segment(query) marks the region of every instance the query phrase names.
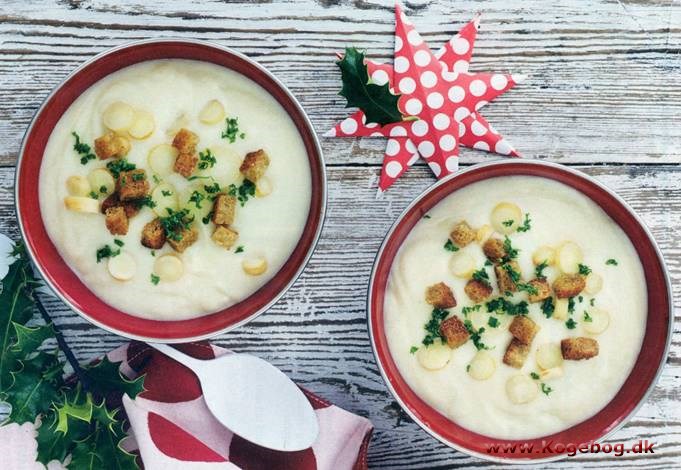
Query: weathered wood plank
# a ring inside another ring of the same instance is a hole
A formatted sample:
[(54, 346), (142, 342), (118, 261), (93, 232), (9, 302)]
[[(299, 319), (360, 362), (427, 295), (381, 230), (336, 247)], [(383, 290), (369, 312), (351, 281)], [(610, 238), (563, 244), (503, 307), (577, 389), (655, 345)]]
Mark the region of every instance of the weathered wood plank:
[[(300, 383), (345, 408), (370, 418), (377, 428), (370, 450), (370, 467), (395, 469), (448, 468), (455, 466), (486, 466), (483, 462), (452, 451), (430, 438), (413, 423), (408, 422), (395, 406), (376, 368), (367, 335), (365, 301), (367, 283), (376, 250), (389, 226), (409, 202), (434, 181), (426, 168), (415, 168), (381, 199), (376, 199), (375, 189), (370, 186), (379, 168), (334, 167), (329, 169), (330, 196), (328, 217), (320, 244), (303, 276), (279, 303), (251, 324), (217, 338), (216, 343), (229, 348), (260, 355), (273, 362)], [(665, 254), (675, 284), (681, 279), (681, 254), (678, 228), (681, 224), (680, 168), (675, 166), (591, 166), (582, 168), (614, 189), (634, 207), (651, 229)], [(670, 468), (681, 459), (681, 391), (678, 386), (681, 373), (681, 296), (675, 296), (676, 315), (675, 336), (663, 376), (650, 398), (630, 423), (609, 441), (632, 443), (644, 437), (657, 443), (655, 455), (620, 457), (631, 468)], [(85, 360), (121, 344), (124, 340), (88, 324), (56, 301), (48, 301), (49, 307), (79, 359)], [(16, 235), (12, 198), (12, 169), (3, 167), (0, 171), (0, 232)], [(580, 466), (607, 467), (614, 457), (605, 455), (583, 455), (577, 458)], [(570, 469), (573, 460), (555, 466)]]
[[(476, 45), (473, 69), (523, 72), (530, 75), (528, 81), (490, 106), (484, 113), (527, 156), (545, 156), (571, 163), (618, 162), (681, 163), (681, 129), (673, 124), (681, 115), (681, 54), (681, 8), (671, 8), (665, 1), (635, 3), (597, 1), (549, 3), (495, 0), (487, 2), (412, 2), (406, 6), (424, 37), (434, 46), (444, 41), (477, 10), (483, 10), (483, 29)], [(282, 2), (264, 5), (246, 2), (228, 7), (217, 1), (196, 3), (151, 1), (127, 6), (100, 1), (48, 2), (5, 1), (0, 13), (0, 165), (14, 162), (23, 131), (43, 97), (73, 68), (99, 51), (138, 38), (170, 36), (201, 38), (234, 47), (261, 61), (282, 79), (299, 98), (319, 131), (323, 131), (346, 114), (339, 96), (339, 77), (333, 62), (333, 52), (352, 44), (367, 49), (372, 56), (389, 61), (393, 38), (392, 1), (357, 1), (354, 6), (339, 2)], [(323, 143), (329, 163), (380, 163), (384, 140), (324, 139)], [(480, 152), (464, 150), (464, 162), (477, 162), (489, 158)]]

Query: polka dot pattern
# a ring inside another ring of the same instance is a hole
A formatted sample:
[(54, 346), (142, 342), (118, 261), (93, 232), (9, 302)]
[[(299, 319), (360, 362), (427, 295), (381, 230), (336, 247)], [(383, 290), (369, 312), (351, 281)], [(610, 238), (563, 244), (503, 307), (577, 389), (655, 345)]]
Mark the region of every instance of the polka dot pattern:
[(421, 111), (423, 108), (421, 101), (415, 98), (410, 98), (412, 99), (407, 100), (405, 107), (407, 114), (412, 115), (418, 115)]
[(443, 106), (444, 102), (444, 98), (443, 97), (440, 93), (436, 92), (433, 92), (429, 94), (427, 98), (427, 102), (428, 106), (432, 109), (438, 109)]
[(385, 171), (389, 177), (394, 178), (396, 177), (402, 172), (403, 168), (401, 163), (395, 160), (388, 162), (385, 167)]
[(379, 85), (383, 85), (389, 82), (389, 78), (388, 74), (384, 71), (379, 69), (379, 70), (374, 71), (371, 76), (372, 81), (377, 84)]

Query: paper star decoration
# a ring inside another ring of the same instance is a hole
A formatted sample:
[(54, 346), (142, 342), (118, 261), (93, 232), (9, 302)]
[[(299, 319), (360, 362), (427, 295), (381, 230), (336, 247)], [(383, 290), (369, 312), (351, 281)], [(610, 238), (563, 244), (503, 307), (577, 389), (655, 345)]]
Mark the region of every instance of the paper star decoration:
[(525, 76), (494, 73), (472, 73), (468, 71), (479, 24), (477, 17), (465, 26), (437, 52), (433, 53), (398, 5), (395, 11), (396, 19), (394, 65), (366, 61), (367, 70), (372, 82), (380, 85), (388, 83), (392, 91), (401, 94), (397, 107), (406, 116), (405, 120), (380, 126), (367, 121), (363, 111), (359, 110), (327, 132), (327, 136), (348, 137), (357, 136), (388, 137), (378, 190), (384, 191), (422, 156), (437, 177), (441, 178), (456, 171), (458, 167), (458, 144), (477, 149), (509, 156), (519, 156), (514, 147), (495, 130), (479, 112), (481, 108), (523, 80)]

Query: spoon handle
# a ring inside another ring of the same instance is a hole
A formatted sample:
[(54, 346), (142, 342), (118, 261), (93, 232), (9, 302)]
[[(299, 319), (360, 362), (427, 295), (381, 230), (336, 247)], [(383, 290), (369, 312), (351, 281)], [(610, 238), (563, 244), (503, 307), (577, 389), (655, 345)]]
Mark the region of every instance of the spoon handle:
[(151, 347), (182, 364), (191, 369), (197, 374), (203, 367), (205, 361), (196, 359), (183, 353), (176, 349), (166, 344), (148, 342), (147, 344)]

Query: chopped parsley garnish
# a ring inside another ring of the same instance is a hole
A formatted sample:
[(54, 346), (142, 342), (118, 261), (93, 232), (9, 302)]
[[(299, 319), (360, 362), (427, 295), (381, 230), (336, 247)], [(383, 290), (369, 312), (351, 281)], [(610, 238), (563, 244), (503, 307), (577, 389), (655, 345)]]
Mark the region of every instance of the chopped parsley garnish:
[(161, 179), (157, 176), (159, 175), (153, 174), (152, 177), (155, 184), (159, 184), (161, 181)]
[(420, 349), (416, 346), (412, 346), (409, 351), (411, 355), (412, 354), (413, 354)]
[(551, 387), (550, 387), (544, 383), (541, 383), (541, 391), (547, 396), (553, 391)]
[(565, 324), (568, 329), (575, 329), (577, 324), (574, 320), (574, 319), (571, 318), (567, 320)]
[(96, 155), (92, 151), (91, 147), (81, 141), (80, 136), (75, 132), (71, 132), (72, 136), (75, 138), (75, 142), (73, 148), (80, 156), (80, 163), (84, 165), (90, 161), (96, 159)]
[(220, 192), (221, 190), (220, 185), (216, 182), (215, 182), (211, 185), (204, 185), (204, 190), (209, 194), (215, 194)]
[(471, 366), (469, 363), (466, 367), (466, 372), (469, 372), (471, 367)]
[(151, 283), (157, 286), (160, 281), (160, 277), (152, 273), (150, 277)]
[(618, 261), (615, 259), (611, 258), (606, 261), (606, 265), (618, 266)]
[(114, 239), (114, 242), (117, 246), (122, 247), (124, 246), (124, 242), (123, 241), (118, 239)]
[(141, 198), (135, 199), (130, 201), (130, 203), (134, 205), (137, 209), (141, 209), (143, 207), (148, 207), (152, 209), (157, 206), (156, 205), (156, 204), (151, 197), (151, 196), (148, 195)]
[(256, 188), (254, 183), (245, 178), (241, 185), (237, 187), (236, 185), (232, 184), (229, 186), (228, 193), (231, 196), (236, 196), (242, 207), (243, 207), (250, 197), (255, 196), (255, 190)]
[(548, 263), (546, 261), (542, 261), (542, 263), (541, 263), (535, 267), (535, 276), (540, 279), (545, 278), (543, 271), (548, 267)]
[(244, 252), (244, 247), (245, 246), (241, 245), (239, 246), (235, 249), (235, 253), (240, 253)]
[(528, 304), (526, 301), (520, 301), (519, 303), (515, 304), (503, 297), (499, 297), (490, 301), (485, 304), (488, 312), (504, 313), (510, 315), (526, 315), (529, 313)]
[(459, 251), (459, 249), (452, 241), (448, 239), (444, 245), (445, 246), (443, 246), (445, 250), (453, 252)]
[(429, 219), (432, 217), (428, 214), (426, 214), (422, 217), (425, 219)]
[(463, 307), (461, 313), (465, 316), (466, 316), (470, 313), (475, 311), (479, 311), (481, 307), (481, 306), (479, 303), (478, 305)]
[(496, 328), (498, 327), (500, 322), (499, 321), (496, 317), (490, 316), (487, 323), (489, 327)]
[(574, 313), (575, 308), (575, 304), (574, 297), (570, 297), (568, 300), (568, 311), (570, 314)]
[(89, 197), (93, 199), (97, 200), (99, 196), (96, 192), (92, 191), (89, 193)]
[(100, 185), (99, 192), (102, 194), (106, 194), (108, 191), (106, 186), (104, 185), (102, 185), (101, 187)]
[(154, 257), (155, 257), (156, 252), (154, 251), (156, 250), (151, 250), (151, 256)]
[(517, 232), (528, 232), (531, 228), (531, 220), (529, 216), (529, 213), (525, 213), (525, 217), (523, 223), (520, 227), (517, 228)]
[(205, 225), (207, 225), (211, 220), (214, 214), (214, 210), (211, 210), (207, 215), (202, 218), (202, 223)]
[(520, 273), (514, 269), (512, 265), (508, 263), (503, 263), (502, 267), (508, 274), (511, 280), (516, 286), (519, 291), (525, 291), (531, 295), (537, 295), (538, 291), (536, 287), (528, 283), (519, 282), (521, 277)]
[(145, 179), (145, 174), (141, 173), (136, 173), (132, 175), (132, 180), (135, 181), (141, 181)]
[(530, 375), (533, 380), (539, 380), (540, 377), (538, 373), (534, 372), (531, 372)]
[(124, 157), (120, 159), (116, 159), (108, 162), (106, 166), (109, 171), (115, 179), (119, 179), (118, 178), (121, 172), (130, 171), (136, 169), (136, 165), (128, 162)]
[(245, 136), (245, 133), (239, 131), (238, 117), (232, 118), (227, 117), (225, 121), (226, 127), (221, 134), (221, 138), (228, 139), (230, 143), (234, 143), (238, 137), (244, 140)]
[(196, 190), (194, 191), (193, 191), (189, 199), (189, 202), (192, 203), (199, 209), (201, 208), (201, 202), (205, 199), (205, 195)]
[(511, 260), (517, 258), (519, 250), (514, 248), (509, 237), (505, 236), (504, 244), (504, 248), (506, 255), (504, 258), (504, 262), (505, 261)]
[(172, 195), (173, 194), (172, 191), (168, 190), (162, 190), (161, 192), (164, 197), (168, 197)]
[(487, 259), (484, 264), (484, 266), (491, 266), (494, 264), (488, 259)]
[(502, 220), (502, 225), (509, 227), (513, 225), (514, 221), (511, 219), (503, 221)]
[(595, 304), (595, 298), (591, 298), (589, 304), (591, 305), (589, 306), (594, 306)]
[(546, 318), (551, 318), (555, 310), (555, 306), (552, 297), (545, 298), (541, 305), (541, 310), (542, 312)]
[(472, 279), (482, 283), (487, 286), (490, 286), (490, 283), (488, 274), (484, 267), (472, 273)]
[(584, 299), (582, 295), (579, 295), (578, 298), (578, 302), (581, 303), (582, 303)]
[(96, 259), (98, 264), (101, 261), (106, 258), (111, 258), (119, 255), (121, 252), (120, 248), (113, 249), (107, 244), (101, 248), (96, 251)]
[(585, 312), (584, 310), (584, 314), (583, 319), (585, 322), (592, 322), (593, 320), (593, 319), (586, 310)]
[(190, 212), (186, 209), (175, 211), (170, 208), (167, 208), (168, 216), (159, 218), (163, 227), (167, 238), (178, 242), (182, 240), (182, 232), (185, 230), (189, 230), (194, 219), (193, 217), (188, 217)]
[(426, 346), (434, 343), (435, 339), (439, 339), (444, 342), (444, 338), (440, 335), (440, 325), (448, 315), (450, 313), (446, 310), (438, 308), (434, 308), (431, 314), (431, 319), (423, 326), (427, 333), (422, 342)]
[(580, 263), (578, 266), (579, 268), (579, 274), (582, 275), (586, 276), (592, 272), (592, 270), (586, 265)]
[(207, 149), (203, 152), (199, 152), (199, 160), (198, 167), (201, 171), (209, 168), (211, 168), (215, 165), (217, 161), (215, 157), (212, 153), (210, 149)]
[(476, 329), (472, 323), (470, 319), (464, 320), (464, 325), (469, 333), (472, 341), (477, 350), (490, 349), (489, 347), (485, 345), (482, 341), (482, 335), (486, 329), (483, 327)]

